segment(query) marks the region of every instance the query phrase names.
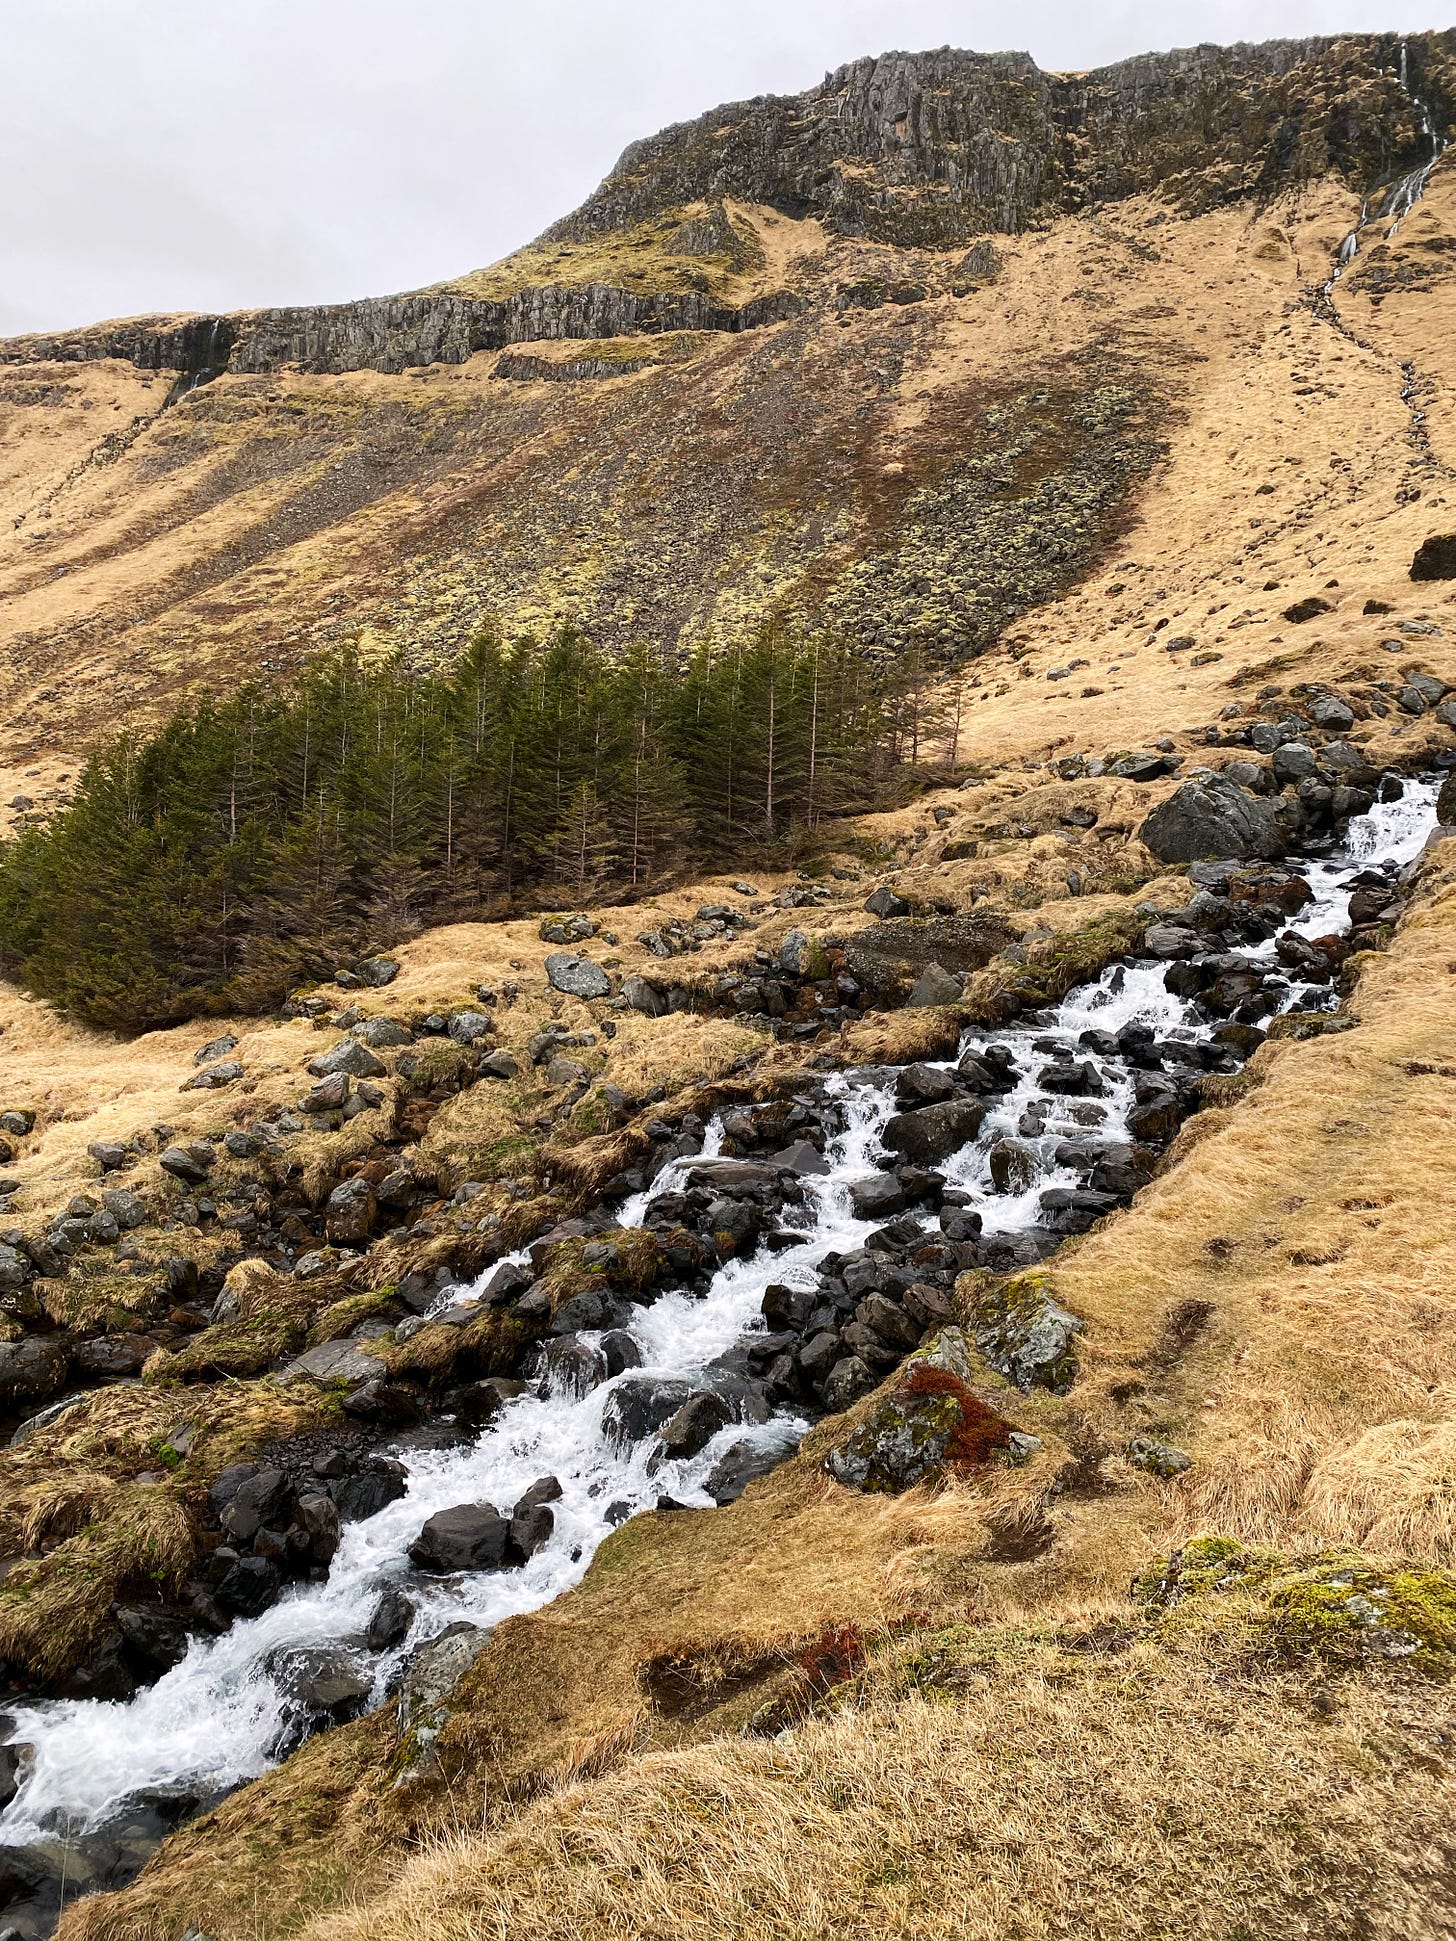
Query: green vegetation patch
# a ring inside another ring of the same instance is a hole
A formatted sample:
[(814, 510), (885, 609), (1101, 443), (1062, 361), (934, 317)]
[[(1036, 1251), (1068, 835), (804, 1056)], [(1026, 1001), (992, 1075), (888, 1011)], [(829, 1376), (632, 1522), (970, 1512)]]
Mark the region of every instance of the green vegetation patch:
[(1151, 1565), (1134, 1582), (1133, 1600), (1175, 1637), (1196, 1633), (1210, 1624), (1237, 1634), (1245, 1653), (1277, 1661), (1315, 1658), (1335, 1666), (1383, 1661), (1429, 1675), (1447, 1677), (1456, 1671), (1456, 1580), (1448, 1573), (1401, 1562), (1385, 1562), (1348, 1549), (1294, 1558), (1243, 1546), (1232, 1538), (1204, 1535)]

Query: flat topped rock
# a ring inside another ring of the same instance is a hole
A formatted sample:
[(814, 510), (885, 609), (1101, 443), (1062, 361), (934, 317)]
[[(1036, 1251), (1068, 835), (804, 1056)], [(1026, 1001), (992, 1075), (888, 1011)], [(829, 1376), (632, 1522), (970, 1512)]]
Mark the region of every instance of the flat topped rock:
[(584, 999), (594, 999), (608, 997), (612, 989), (610, 977), (601, 967), (590, 960), (570, 952), (558, 951), (548, 955), (545, 961), (546, 976), (553, 988)]
[(386, 1372), (384, 1363), (377, 1357), (367, 1354), (353, 1341), (346, 1339), (321, 1344), (307, 1351), (286, 1366), (278, 1377), (282, 1382), (302, 1378), (323, 1382), (341, 1381), (357, 1384), (377, 1379)]

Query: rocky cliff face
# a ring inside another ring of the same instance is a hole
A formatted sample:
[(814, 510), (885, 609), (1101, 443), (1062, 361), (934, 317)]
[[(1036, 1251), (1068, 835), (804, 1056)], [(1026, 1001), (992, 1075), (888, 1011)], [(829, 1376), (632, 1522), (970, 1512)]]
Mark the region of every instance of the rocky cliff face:
[(1142, 57), (1076, 77), (1045, 73), (1026, 55), (939, 50), (922, 54), (892, 53), (843, 66), (803, 95), (732, 104), (631, 146), (596, 194), (548, 235), (572, 238), (631, 225), (669, 206), (726, 195), (824, 219), (838, 234), (945, 248), (991, 229), (1015, 233), (1045, 217), (1161, 188), (1193, 210), (1254, 191), (1269, 192), (1334, 171), (1364, 189), (1420, 160), (1423, 139), (1412, 97), (1425, 99), (1438, 126), (1449, 124), (1456, 95), (1456, 34), (1412, 36), (1354, 36), (1196, 49)]
[[(1026, 54), (894, 53), (845, 65), (807, 93), (729, 105), (631, 146), (600, 188), (545, 239), (580, 243), (685, 210), (665, 249), (673, 255), (714, 255), (741, 272), (763, 266), (756, 244), (725, 215), (724, 197), (822, 220), (831, 232), (907, 248), (950, 249), (988, 231), (1015, 233), (1058, 215), (1157, 190), (1190, 213), (1335, 174), (1363, 191), (1395, 178), (1430, 153), (1424, 117), (1443, 132), (1456, 116), (1456, 31), (1401, 38), (1389, 35), (1281, 41), (1149, 55), (1076, 77), (1043, 72)], [(115, 357), (204, 380), (220, 371), (401, 372), (523, 342), (696, 330), (731, 333), (783, 320), (803, 307), (795, 293), (776, 289), (735, 304), (696, 290), (642, 291), (590, 280), (566, 286), (535, 283), (493, 300), (444, 289), (337, 305), (281, 308), (221, 318), (153, 319), (0, 345), (0, 363), (88, 361)]]
[(268, 373), (289, 365), (324, 374), (369, 369), (389, 373), (441, 363), (460, 364), (476, 351), (555, 339), (600, 339), (688, 330), (732, 333), (787, 319), (803, 309), (802, 298), (782, 291), (734, 307), (695, 292), (642, 296), (604, 285), (592, 284), (574, 288), (534, 287), (498, 302), (433, 292), (325, 306), (281, 308), (223, 318), (145, 321), (52, 337), (28, 337), (0, 345), (0, 363), (82, 362), (119, 357), (143, 368), (211, 378), (226, 369), (238, 374)]

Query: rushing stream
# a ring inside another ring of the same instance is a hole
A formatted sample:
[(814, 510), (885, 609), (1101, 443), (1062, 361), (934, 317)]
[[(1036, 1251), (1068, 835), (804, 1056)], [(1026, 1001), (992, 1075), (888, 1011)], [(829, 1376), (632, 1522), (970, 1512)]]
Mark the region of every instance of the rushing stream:
[[(604, 1408), (626, 1375), (696, 1376), (763, 1323), (759, 1305), (770, 1282), (811, 1287), (824, 1255), (861, 1248), (878, 1222), (855, 1217), (849, 1189), (887, 1158), (878, 1136), (895, 1109), (895, 1071), (879, 1068), (829, 1077), (824, 1094), (835, 1105), (826, 1172), (803, 1179), (804, 1199), (783, 1216), (804, 1238), (721, 1266), (705, 1293), (676, 1292), (634, 1309), (631, 1327), (643, 1365), (582, 1394), (567, 1386), (526, 1390), (468, 1445), (397, 1451), (408, 1470), (408, 1493), (364, 1521), (347, 1525), (326, 1582), (299, 1586), (259, 1617), (237, 1621), (225, 1635), (195, 1640), (183, 1661), (130, 1702), (56, 1701), (16, 1707), (5, 1737), (32, 1749), (18, 1794), (0, 1821), (3, 1846), (83, 1836), (123, 1820), (137, 1798), (178, 1793), (206, 1800), (265, 1771), (287, 1738), (289, 1701), (280, 1659), (317, 1646), (350, 1650), (374, 1680), (373, 1702), (381, 1702), (404, 1657), (454, 1621), (484, 1626), (543, 1605), (581, 1578), (599, 1544), (625, 1517), (669, 1499), (682, 1506), (711, 1506), (704, 1481), (729, 1447), (748, 1441), (787, 1454), (807, 1426), (791, 1415), (722, 1428), (696, 1457), (649, 1468), (656, 1437), (625, 1447), (604, 1430)], [(1013, 1089), (992, 1101), (978, 1136), (940, 1167), (961, 1203), (982, 1216), (987, 1235), (1028, 1233), (1040, 1223), (1046, 1189), (1080, 1182), (1056, 1157), (1064, 1141), (1126, 1142), (1135, 1073), (1112, 1057), (1102, 1060), (1103, 1094), (1094, 1100), (1039, 1095), (1038, 1072), (1055, 1045), (1077, 1050), (1083, 1034), (1145, 1023), (1161, 1041), (1194, 1045), (1209, 1038), (1214, 1025), (1164, 986), (1164, 963), (1113, 964), (1099, 979), (1072, 992), (1048, 1018), (974, 1036), (967, 1042), (1005, 1047), (1019, 1076)], [(451, 1506), (484, 1501), (508, 1507), (543, 1476), (561, 1483), (552, 1536), (521, 1568), (428, 1579), (411, 1569), (407, 1553), (428, 1515)], [(1316, 895), (1291, 926), (1311, 938), (1344, 927), (1349, 876), (1371, 866), (1391, 871), (1417, 856), (1434, 822), (1435, 783), (1409, 782), (1400, 798), (1351, 821), (1343, 848), (1322, 860), (1298, 863)], [(361, 1635), (383, 1588), (407, 1585), (416, 1609), (405, 1641), (377, 1657), (365, 1651)], [(1020, 1191), (993, 1189), (988, 1154), (1009, 1135), (1036, 1154), (1040, 1170)], [(697, 1160), (678, 1160), (618, 1212), (624, 1227), (639, 1222), (652, 1199), (674, 1189), (688, 1167), (717, 1152), (722, 1132), (714, 1125)], [(1283, 1009), (1310, 1001), (1293, 972)], [(480, 1295), (480, 1284), (450, 1291), (454, 1303)]]

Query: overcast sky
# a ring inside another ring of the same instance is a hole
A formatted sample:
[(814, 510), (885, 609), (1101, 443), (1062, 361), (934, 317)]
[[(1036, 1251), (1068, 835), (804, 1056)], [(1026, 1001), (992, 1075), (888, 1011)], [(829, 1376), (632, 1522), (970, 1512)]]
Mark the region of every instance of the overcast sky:
[(895, 47), (1025, 48), (1046, 68), (1082, 68), (1169, 45), (1429, 24), (1345, 0), (993, 0), (526, 0), (139, 0), (0, 0), (0, 333), (60, 327), (153, 310), (210, 310), (389, 293), (481, 266), (512, 250), (583, 199), (629, 141), (727, 100), (809, 87), (841, 61)]

